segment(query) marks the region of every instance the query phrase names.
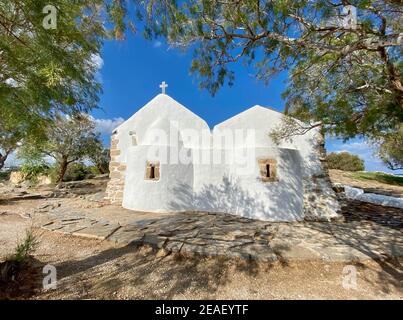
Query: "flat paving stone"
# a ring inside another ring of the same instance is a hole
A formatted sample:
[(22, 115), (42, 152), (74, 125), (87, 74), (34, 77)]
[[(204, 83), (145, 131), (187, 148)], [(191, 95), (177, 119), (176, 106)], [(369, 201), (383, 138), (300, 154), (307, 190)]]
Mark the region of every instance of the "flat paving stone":
[(130, 230), (124, 229), (127, 227), (122, 227), (112, 234), (112, 235), (107, 239), (116, 243), (125, 244), (129, 244), (138, 245), (143, 244), (144, 233), (140, 232), (138, 231), (140, 230), (134, 230), (128, 229)]
[(48, 224), (42, 227), (45, 229), (51, 231), (53, 231), (63, 228), (63, 225), (62, 224), (58, 222), (53, 222), (55, 223)]
[(76, 232), (73, 232), (73, 235), (102, 240), (106, 239), (109, 236), (114, 232), (121, 227), (120, 225), (116, 224), (107, 225), (103, 224), (94, 224), (94, 225)]
[(243, 246), (237, 247), (236, 246), (234, 251), (240, 253), (242, 257), (248, 257), (248, 259), (260, 261), (265, 262), (273, 262), (278, 260), (277, 256), (273, 250), (267, 245), (261, 245), (254, 243), (250, 243), (252, 244), (247, 244)]
[(176, 232), (172, 232), (172, 235), (168, 237), (173, 240), (182, 240), (191, 239), (196, 237), (199, 235), (199, 231), (197, 230), (192, 230), (190, 231), (186, 231), (180, 232), (182, 231)]
[(72, 234), (79, 231), (89, 228), (96, 223), (90, 220), (83, 220), (81, 221), (66, 225), (62, 226), (64, 227), (56, 231), (61, 232), (65, 234)]
[[(374, 258), (397, 257), (403, 256), (403, 241), (401, 223), (403, 219), (396, 211), (391, 212), (392, 226), (388, 222), (388, 211), (383, 212), (381, 218), (376, 218), (374, 206), (370, 206), (371, 214), (357, 213), (347, 216), (349, 222), (312, 222), (278, 223), (254, 220), (227, 214), (193, 212), (159, 216), (153, 213), (148, 219), (144, 213), (131, 220), (127, 215), (127, 211), (123, 212), (125, 224), (113, 223), (103, 218), (94, 218), (97, 214), (91, 214), (91, 210), (100, 210), (96, 208), (84, 212), (69, 211), (69, 208), (58, 207), (47, 213), (47, 219), (41, 222), (40, 226), (46, 230), (111, 241), (122, 244), (148, 245), (169, 252), (191, 253), (209, 256), (222, 256), (232, 258), (251, 259), (264, 262), (301, 260), (356, 261)], [(120, 209), (116, 207), (116, 215), (119, 219)], [(366, 211), (365, 206), (359, 210)]]
[(298, 245), (287, 246), (283, 243), (270, 243), (270, 246), (276, 255), (279, 260), (283, 261), (312, 260), (316, 260), (321, 258), (320, 254), (316, 251), (310, 248), (304, 246)]
[(80, 225), (74, 224), (76, 225), (72, 225), (66, 226), (56, 231), (61, 232), (67, 234), (72, 234), (74, 233), (82, 230), (88, 228), (87, 226)]
[(143, 243), (146, 244), (153, 246), (153, 247), (162, 248), (167, 241), (169, 239), (166, 237), (162, 237), (157, 235), (149, 234), (145, 234), (143, 239)]

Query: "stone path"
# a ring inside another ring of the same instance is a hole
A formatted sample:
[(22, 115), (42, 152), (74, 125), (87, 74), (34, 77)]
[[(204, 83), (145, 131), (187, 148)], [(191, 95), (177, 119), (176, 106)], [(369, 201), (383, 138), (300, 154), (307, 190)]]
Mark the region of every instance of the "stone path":
[[(252, 259), (267, 262), (297, 260), (308, 260), (353, 261), (375, 258), (398, 257), (403, 256), (402, 212), (394, 212), (389, 220), (389, 215), (378, 215), (374, 208), (367, 205), (360, 217), (358, 208), (354, 208), (355, 215), (349, 213), (348, 207), (343, 209), (346, 222), (334, 222), (272, 223), (248, 219), (226, 214), (186, 213), (167, 215), (152, 219), (146, 218), (136, 219), (124, 224), (94, 218), (86, 212), (81, 212), (62, 207), (57, 207), (49, 211), (46, 220), (41, 222), (40, 226), (45, 229), (62, 233), (111, 241), (128, 245), (149, 245), (167, 252), (176, 252), (214, 256), (223, 256), (233, 258)], [(354, 201), (353, 206), (360, 206)], [(370, 219), (364, 217), (370, 215)]]

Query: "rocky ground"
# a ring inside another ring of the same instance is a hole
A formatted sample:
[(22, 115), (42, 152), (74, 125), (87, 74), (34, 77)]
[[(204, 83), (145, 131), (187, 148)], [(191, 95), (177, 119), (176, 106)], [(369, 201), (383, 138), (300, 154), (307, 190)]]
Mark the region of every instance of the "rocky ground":
[[(115, 299), (285, 299), (402, 299), (402, 259), (390, 257), (391, 253), (401, 249), (402, 213), (397, 209), (380, 207), (355, 201), (346, 203), (343, 210), (345, 221), (335, 225), (318, 224), (293, 226), (289, 224), (268, 224), (266, 241), (277, 246), (272, 259), (243, 259), (239, 257), (221, 255), (213, 257), (204, 257), (185, 250), (181, 252), (162, 250), (150, 243), (138, 246), (121, 241), (117, 243), (113, 241), (92, 239), (72, 235), (67, 232), (56, 232), (34, 227), (47, 222), (51, 215), (69, 208), (68, 212), (101, 223), (123, 226), (133, 223), (133, 216), (116, 207), (110, 206), (102, 201), (106, 179), (95, 179), (78, 183), (70, 183), (61, 188), (44, 187), (36, 190), (26, 190), (3, 185), (0, 189), (0, 258), (12, 253), (19, 239), (23, 239), (26, 228), (33, 228), (40, 241), (31, 261), (31, 266), (17, 276), (10, 286), (0, 285), (0, 298), (57, 299), (61, 298), (74, 299), (98, 298)], [(337, 251), (351, 246), (358, 253), (378, 252), (377, 260), (369, 256), (359, 261), (352, 261), (341, 255), (342, 259), (328, 259)], [(55, 265), (57, 272), (57, 290), (42, 290), (42, 267), (48, 264)], [(356, 286), (344, 286), (350, 265), (357, 271)], [(166, 221), (170, 216), (142, 214), (137, 216), (136, 222), (157, 218)], [(325, 254), (314, 259), (295, 259), (296, 256), (312, 254), (312, 249)], [(259, 241), (259, 233), (252, 236)], [(204, 214), (195, 220), (205, 219)], [(272, 236), (277, 236), (277, 241), (272, 241)], [(289, 250), (290, 246), (299, 250)]]

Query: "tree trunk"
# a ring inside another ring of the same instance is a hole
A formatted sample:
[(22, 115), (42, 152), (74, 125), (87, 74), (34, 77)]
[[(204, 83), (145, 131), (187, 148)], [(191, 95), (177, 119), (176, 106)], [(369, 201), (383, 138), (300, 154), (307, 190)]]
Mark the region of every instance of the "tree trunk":
[(67, 158), (65, 157), (63, 157), (61, 162), (60, 165), (60, 169), (58, 178), (56, 182), (59, 183), (61, 183), (62, 182), (67, 169), (68, 163)]
[(106, 171), (105, 168), (101, 165), (97, 165), (97, 168), (100, 173), (100, 174), (104, 174), (107, 173), (107, 169)]
[(0, 170), (4, 167), (6, 159), (7, 159), (7, 155), (4, 156), (0, 155)]
[(391, 84), (392, 89), (396, 92), (397, 99), (398, 104), (402, 110), (403, 108), (403, 86), (401, 82), (401, 77), (399, 71), (390, 60), (386, 50), (383, 46), (379, 51), (382, 58), (384, 60)]
[(6, 151), (4, 155), (0, 154), (0, 171), (4, 166), (9, 154), (10, 154), (12, 150), (10, 149)]

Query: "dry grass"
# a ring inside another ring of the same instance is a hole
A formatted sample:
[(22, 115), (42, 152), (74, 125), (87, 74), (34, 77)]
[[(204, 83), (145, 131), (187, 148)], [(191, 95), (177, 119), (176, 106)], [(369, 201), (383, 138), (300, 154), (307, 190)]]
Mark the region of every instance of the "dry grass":
[(363, 180), (370, 180), (378, 182), (392, 185), (403, 186), (403, 177), (389, 174), (382, 172), (351, 172), (351, 177), (356, 179)]

